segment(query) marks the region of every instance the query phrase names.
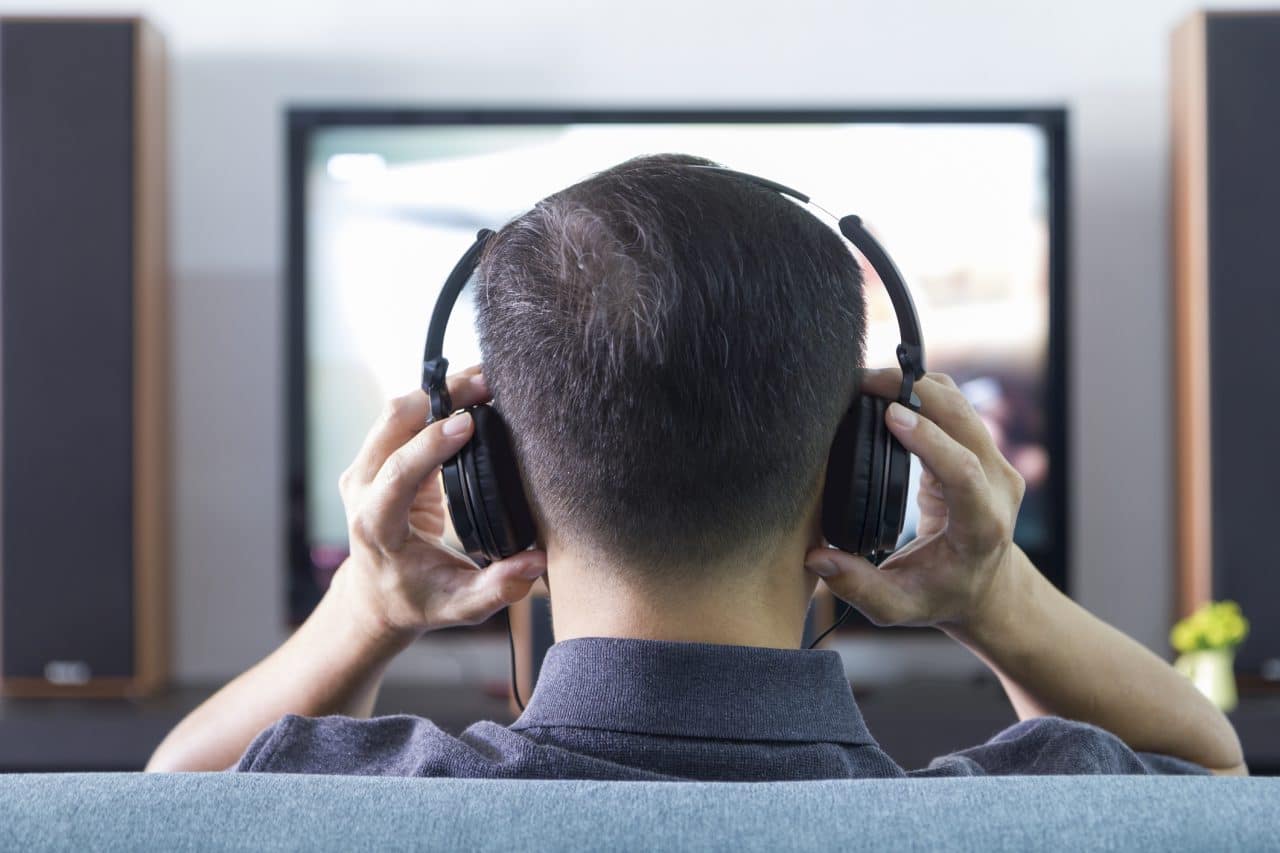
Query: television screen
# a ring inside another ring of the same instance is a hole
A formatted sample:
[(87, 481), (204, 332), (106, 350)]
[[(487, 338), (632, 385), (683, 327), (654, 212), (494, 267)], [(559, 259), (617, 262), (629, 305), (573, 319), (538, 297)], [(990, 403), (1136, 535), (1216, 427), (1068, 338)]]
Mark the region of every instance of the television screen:
[[(951, 374), (986, 421), (1002, 450), (1029, 486), (1015, 537), (1054, 582), (1063, 587), (1065, 508), (1061, 315), (1063, 113), (1057, 112), (729, 113), (469, 113), (295, 110), (291, 114), (290, 256), (291, 616), (302, 619), (347, 553), (346, 525), (336, 483), (385, 400), (418, 387), (422, 346), (432, 305), (447, 274), (481, 227), (496, 228), (560, 188), (636, 155), (663, 152), (695, 154), (799, 189), (836, 216), (857, 212), (893, 256), (913, 293), (925, 338), (929, 369)], [(863, 261), (869, 310), (868, 366), (893, 365), (898, 330), (889, 300), (870, 266)], [(467, 288), (451, 320), (444, 352), (456, 369), (481, 361)], [(902, 536), (914, 536), (914, 501)]]

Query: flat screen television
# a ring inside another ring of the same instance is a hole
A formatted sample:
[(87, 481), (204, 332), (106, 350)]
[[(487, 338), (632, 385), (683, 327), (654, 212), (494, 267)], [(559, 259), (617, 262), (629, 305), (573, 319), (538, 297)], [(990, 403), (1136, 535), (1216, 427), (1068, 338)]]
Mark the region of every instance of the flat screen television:
[[(1015, 537), (1053, 584), (1067, 589), (1067, 279), (1066, 112), (1058, 109), (603, 110), (331, 109), (298, 108), (288, 111), (287, 484), (289, 618), (305, 619), (347, 553), (346, 526), (336, 483), (385, 399), (415, 389), (428, 316), (447, 273), (481, 227), (497, 227), (552, 192), (635, 155), (665, 152), (693, 153), (797, 188), (837, 215), (859, 213), (893, 255), (912, 290), (925, 334), (929, 368), (950, 373), (989, 424), (1001, 447), (1029, 483)], [(867, 264), (870, 366), (893, 364), (897, 335), (891, 304)], [(465, 291), (449, 328), (445, 353), (458, 368), (481, 360)], [(904, 538), (913, 536), (914, 517), (908, 516)]]

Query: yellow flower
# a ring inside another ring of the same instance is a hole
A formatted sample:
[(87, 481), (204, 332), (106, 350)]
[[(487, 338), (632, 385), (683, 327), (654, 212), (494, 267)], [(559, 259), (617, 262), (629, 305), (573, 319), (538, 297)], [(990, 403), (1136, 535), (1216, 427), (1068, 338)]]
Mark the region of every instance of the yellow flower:
[(1170, 632), (1170, 642), (1177, 651), (1184, 653), (1200, 649), (1214, 649), (1231, 648), (1241, 643), (1248, 634), (1249, 623), (1242, 614), (1238, 604), (1232, 600), (1205, 604), (1176, 624)]
[(1219, 622), (1215, 622), (1209, 626), (1206, 632), (1205, 637), (1207, 645), (1211, 648), (1218, 649), (1228, 645), (1229, 641), (1229, 636), (1225, 626)]
[(1244, 638), (1248, 630), (1248, 622), (1238, 613), (1228, 614), (1223, 620), (1223, 628), (1228, 638), (1227, 642), (1232, 645), (1240, 643)]
[(1175, 625), (1171, 631), (1170, 640), (1172, 646), (1180, 653), (1187, 653), (1193, 650), (1196, 644), (1195, 639), (1195, 632), (1185, 619)]

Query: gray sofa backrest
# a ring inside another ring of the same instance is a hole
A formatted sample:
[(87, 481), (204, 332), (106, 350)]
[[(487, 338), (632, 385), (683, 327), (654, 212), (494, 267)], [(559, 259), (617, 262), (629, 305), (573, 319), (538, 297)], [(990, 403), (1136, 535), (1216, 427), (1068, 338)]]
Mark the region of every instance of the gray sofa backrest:
[(0, 776), (0, 850), (173, 850), (206, 849), (291, 850), (417, 849), (510, 851), (524, 849), (582, 850), (679, 849), (750, 851), (801, 850), (1010, 850), (1280, 850), (1280, 779), (1230, 779), (1163, 777), (1043, 777), (734, 784), (486, 781), (215, 774), (65, 774)]

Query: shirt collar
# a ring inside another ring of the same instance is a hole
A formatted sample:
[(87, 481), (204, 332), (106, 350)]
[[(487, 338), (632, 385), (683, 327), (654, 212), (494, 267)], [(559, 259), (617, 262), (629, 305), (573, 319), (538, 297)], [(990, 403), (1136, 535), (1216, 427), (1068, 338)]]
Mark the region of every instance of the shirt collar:
[(547, 650), (529, 706), (511, 728), (565, 727), (598, 729), (641, 734), (732, 740), (874, 744), (857, 707), (839, 655), (833, 651), (780, 649), (611, 638), (581, 638), (558, 643)]

